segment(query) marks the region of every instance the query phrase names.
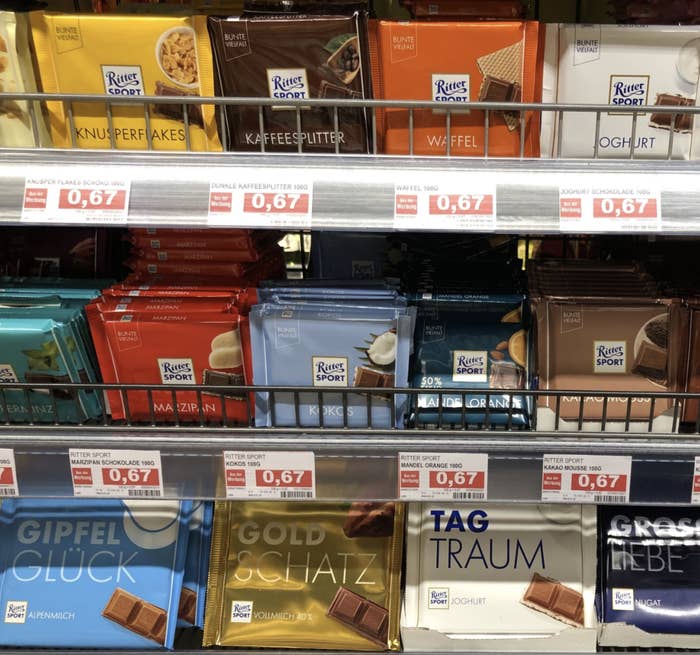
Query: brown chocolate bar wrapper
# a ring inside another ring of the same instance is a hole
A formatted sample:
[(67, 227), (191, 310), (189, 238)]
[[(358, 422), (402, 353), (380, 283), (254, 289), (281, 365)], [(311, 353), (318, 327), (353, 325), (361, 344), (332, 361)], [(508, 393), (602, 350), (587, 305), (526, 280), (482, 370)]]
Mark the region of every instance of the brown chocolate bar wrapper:
[(400, 503), (376, 503), (256, 502), (216, 502), (215, 509), (203, 644), (209, 646), (379, 651), (399, 649), (400, 574), (403, 548), (404, 505)]
[(103, 611), (102, 615), (125, 628), (163, 645), (167, 626), (167, 611), (152, 604), (120, 588), (116, 588)]
[(583, 597), (581, 593), (563, 585), (562, 583), (535, 573), (523, 597), (521, 602), (534, 610), (542, 612), (562, 622), (575, 627), (583, 627), (584, 623), (583, 604)]
[[(296, 98), (343, 97), (370, 98), (369, 63), (367, 48), (367, 19), (364, 13), (356, 12), (350, 16), (278, 16), (271, 18), (260, 16), (235, 20), (210, 16), (206, 20), (213, 52), (217, 95), (232, 97)], [(367, 153), (369, 149), (368, 113), (364, 109), (338, 108), (339, 135), (335, 132), (333, 108), (302, 108), (300, 112), (301, 130), (297, 133), (297, 113), (293, 108), (280, 106), (264, 107), (262, 135), (258, 107), (227, 106), (223, 123), (218, 126), (227, 136), (228, 149), (235, 151), (261, 151), (263, 145), (267, 152), (297, 152), (299, 139), (304, 152), (335, 152), (336, 143), (341, 153)], [(343, 96), (337, 89), (346, 89), (347, 95)]]

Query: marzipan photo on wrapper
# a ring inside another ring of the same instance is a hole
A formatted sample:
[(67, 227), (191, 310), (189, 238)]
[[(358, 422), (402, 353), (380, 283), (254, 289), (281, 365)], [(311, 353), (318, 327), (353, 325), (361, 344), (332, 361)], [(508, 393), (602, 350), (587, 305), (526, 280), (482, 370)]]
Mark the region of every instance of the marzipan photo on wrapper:
[[(201, 66), (197, 54), (197, 38), (195, 34), (192, 18), (186, 17), (118, 15), (80, 15), (31, 12), (32, 30), (43, 90), (48, 93), (106, 94), (115, 98), (110, 104), (113, 120), (113, 138), (117, 149), (145, 150), (149, 148), (149, 134), (154, 150), (187, 150), (186, 130), (189, 129), (190, 149), (198, 151), (221, 151), (214, 121), (205, 122), (200, 105), (188, 105), (186, 126), (183, 105), (120, 105), (119, 98), (139, 96), (186, 97), (199, 95), (203, 77), (211, 76), (211, 70)], [(73, 102), (72, 108), (75, 125), (75, 147), (111, 149), (107, 104), (91, 102)], [(52, 136), (55, 146), (72, 148), (72, 137), (66, 108), (63, 102), (47, 102)]]

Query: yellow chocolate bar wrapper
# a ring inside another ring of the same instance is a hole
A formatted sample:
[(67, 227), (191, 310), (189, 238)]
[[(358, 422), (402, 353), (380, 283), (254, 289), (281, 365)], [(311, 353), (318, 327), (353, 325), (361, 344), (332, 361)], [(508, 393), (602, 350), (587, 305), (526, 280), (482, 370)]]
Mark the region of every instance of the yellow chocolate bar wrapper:
[[(149, 104), (128, 106), (118, 101), (125, 96), (160, 95), (164, 96), (201, 95), (202, 80), (212, 76), (212, 69), (198, 62), (196, 37), (192, 18), (188, 16), (94, 15), (58, 14), (31, 12), (32, 31), (43, 90), (50, 93), (106, 94), (115, 98), (111, 106), (112, 124), (110, 128), (107, 103), (72, 102), (75, 132), (72, 136), (67, 110), (62, 102), (46, 102), (54, 145), (61, 147), (146, 150), (150, 147), (156, 150), (186, 150), (186, 123), (182, 105), (161, 105)], [(197, 151), (221, 151), (215, 120), (204, 121), (200, 107), (192, 105), (187, 111), (190, 148)]]
[[(27, 14), (0, 11), (0, 91), (11, 93), (37, 92), (32, 65), (29, 43), (29, 28)], [(50, 146), (51, 142), (39, 103), (35, 102), (31, 103), (21, 100), (2, 100), (0, 104), (0, 147), (17, 147)], [(34, 112), (36, 134), (32, 126), (30, 108)]]
[(404, 506), (398, 503), (247, 502), (218, 502), (215, 508), (204, 634), (204, 646), (223, 646), (376, 651), (399, 649), (400, 576), (403, 544)]

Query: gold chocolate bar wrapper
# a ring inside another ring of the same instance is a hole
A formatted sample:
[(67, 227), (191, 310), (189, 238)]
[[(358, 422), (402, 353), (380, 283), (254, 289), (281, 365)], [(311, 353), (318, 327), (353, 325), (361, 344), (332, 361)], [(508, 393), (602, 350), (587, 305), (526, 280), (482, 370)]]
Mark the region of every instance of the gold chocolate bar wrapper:
[[(75, 131), (75, 147), (112, 149), (112, 138), (117, 149), (149, 150), (149, 136), (153, 150), (187, 150), (186, 130), (189, 130), (190, 148), (197, 151), (217, 151), (221, 148), (214, 119), (203, 122), (200, 106), (189, 106), (187, 126), (181, 104), (163, 105), (149, 103), (129, 105), (119, 102), (124, 97), (153, 96), (200, 96), (203, 81), (214, 74), (211, 69), (197, 59), (197, 40), (192, 17), (185, 16), (99, 14), (54, 14), (36, 11), (30, 14), (32, 31), (43, 90), (48, 93), (74, 93), (107, 95), (111, 97), (112, 127), (109, 122), (106, 103), (96, 102), (72, 102)], [(73, 138), (65, 105), (61, 102), (46, 102), (54, 146), (71, 147)]]
[(213, 530), (203, 646), (223, 646), (378, 651), (399, 649), (400, 576), (403, 544), (404, 506), (400, 503), (377, 503), (243, 502), (216, 502)]

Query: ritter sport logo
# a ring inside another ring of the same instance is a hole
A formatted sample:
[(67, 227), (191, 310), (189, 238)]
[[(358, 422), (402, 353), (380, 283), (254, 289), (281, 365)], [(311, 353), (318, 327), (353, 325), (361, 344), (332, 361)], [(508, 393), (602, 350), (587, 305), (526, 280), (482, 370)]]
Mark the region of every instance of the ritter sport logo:
[(610, 75), (610, 82), (609, 102), (613, 105), (640, 106), (647, 104), (649, 81), (649, 76), (641, 75)]
[(594, 373), (622, 374), (626, 373), (626, 341), (594, 341)]
[(176, 385), (196, 384), (192, 359), (187, 358), (171, 358), (165, 359), (159, 358), (158, 363), (163, 384)]
[(271, 98), (279, 98), (304, 99), (309, 98), (309, 92), (306, 71), (304, 68), (269, 68), (267, 72), (269, 94)]
[(111, 95), (127, 95), (131, 96), (144, 95), (144, 86), (140, 66), (101, 65), (106, 94)]
[(487, 351), (466, 351), (458, 350), (453, 352), (453, 371), (452, 380), (455, 382), (467, 382), (478, 383), (487, 382)]
[(320, 387), (335, 387), (348, 386), (348, 360), (346, 357), (320, 356), (312, 356), (313, 380), (313, 386)]
[(470, 74), (434, 74), (432, 76), (432, 99), (436, 102), (470, 102)]

